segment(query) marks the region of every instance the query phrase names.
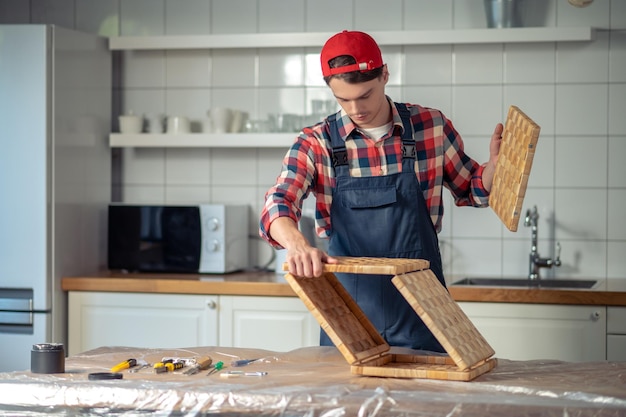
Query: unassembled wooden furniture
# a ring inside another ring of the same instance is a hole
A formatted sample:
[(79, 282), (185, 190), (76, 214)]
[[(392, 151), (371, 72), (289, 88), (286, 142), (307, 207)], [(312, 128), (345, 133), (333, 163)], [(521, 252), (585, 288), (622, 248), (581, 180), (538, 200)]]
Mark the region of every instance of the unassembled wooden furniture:
[(517, 231), (524, 198), (541, 127), (515, 106), (510, 106), (505, 124), (495, 173), (489, 201), (490, 206), (509, 230), (513, 232)]
[[(493, 369), (497, 362), (493, 356), (495, 352), (444, 288), (430, 269), (428, 261), (416, 259), (362, 258), (339, 257), (340, 264), (325, 264), (323, 276), (314, 278), (298, 277), (288, 273), (285, 278), (313, 315), (351, 366), (351, 372), (358, 375), (405, 378), (417, 378), (468, 381)], [(422, 355), (390, 353), (390, 347), (332, 272), (395, 275), (391, 280), (444, 348), (449, 355)]]

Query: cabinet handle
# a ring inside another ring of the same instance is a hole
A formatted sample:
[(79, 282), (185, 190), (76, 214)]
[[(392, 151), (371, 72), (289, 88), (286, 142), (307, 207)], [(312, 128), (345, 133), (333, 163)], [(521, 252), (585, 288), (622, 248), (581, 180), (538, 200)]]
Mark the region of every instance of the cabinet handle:
[(212, 309), (216, 309), (217, 305), (218, 304), (214, 301), (212, 300), (207, 303), (208, 308), (214, 310)]
[(601, 313), (598, 311), (596, 311), (591, 314), (591, 320), (594, 321), (598, 321), (601, 317)]

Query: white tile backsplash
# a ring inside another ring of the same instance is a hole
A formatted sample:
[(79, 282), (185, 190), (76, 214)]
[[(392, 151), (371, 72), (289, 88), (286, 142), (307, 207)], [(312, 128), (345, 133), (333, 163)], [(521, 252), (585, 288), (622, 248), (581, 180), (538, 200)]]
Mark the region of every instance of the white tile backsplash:
[(577, 137), (561, 136), (556, 139), (555, 184), (558, 187), (571, 187), (575, 188), (588, 187), (599, 187), (603, 188), (607, 186), (607, 171), (608, 145), (606, 136), (591, 136)]
[[(495, 124), (504, 120), (509, 105), (516, 104), (542, 127), (522, 211), (536, 204), (540, 212), (539, 249), (542, 256), (552, 256), (556, 241), (561, 242), (563, 267), (543, 273), (560, 277), (598, 277), (625, 278), (626, 233), (622, 216), (626, 186), (626, 38), (623, 31), (599, 31), (592, 42), (561, 42), (477, 45), (385, 46), (380, 49), (392, 75), (386, 91), (391, 97), (441, 109), (465, 139), (467, 153), (482, 163), (488, 155), (488, 142)], [(344, 29), (372, 31), (486, 28), (483, 0), (393, 0), (386, 2), (371, 0), (332, 1), (286, 0), (74, 0), (38, 1), (0, 0), (0, 23), (59, 22), (102, 35), (145, 36), (277, 32), (338, 32)], [(180, 114), (191, 117), (198, 132), (210, 108), (221, 106), (244, 110), (255, 120), (276, 112), (303, 114), (311, 112), (311, 100), (333, 98), (322, 78), (319, 63), (319, 48), (233, 49), (115, 52), (113, 129), (117, 129), (117, 112)], [(137, 149), (122, 150), (121, 182), (113, 185), (126, 203), (182, 203), (203, 202), (248, 204), (251, 209), (250, 233), (255, 236), (264, 193), (278, 174), (285, 149)], [(447, 275), (526, 276), (531, 233), (521, 219), (517, 232), (509, 232), (490, 209), (456, 208), (446, 191), (441, 248)], [(587, 8), (575, 8), (563, 0), (525, 0), (521, 18), (529, 26), (584, 26), (626, 29), (626, 2), (622, 0), (596, 0)], [(267, 256), (265, 243), (251, 240), (254, 262), (261, 262)]]

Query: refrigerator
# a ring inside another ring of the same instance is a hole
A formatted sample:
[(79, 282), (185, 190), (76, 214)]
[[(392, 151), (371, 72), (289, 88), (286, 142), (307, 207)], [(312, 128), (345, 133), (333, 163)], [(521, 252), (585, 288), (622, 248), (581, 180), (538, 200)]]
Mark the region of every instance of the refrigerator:
[(91, 273), (106, 267), (106, 210), (110, 200), (111, 160), (107, 139), (111, 123), (111, 56), (106, 38), (49, 25), (0, 25), (0, 372), (30, 369), (30, 356), (34, 343), (63, 343), (67, 353), (67, 295), (61, 290), (61, 277)]

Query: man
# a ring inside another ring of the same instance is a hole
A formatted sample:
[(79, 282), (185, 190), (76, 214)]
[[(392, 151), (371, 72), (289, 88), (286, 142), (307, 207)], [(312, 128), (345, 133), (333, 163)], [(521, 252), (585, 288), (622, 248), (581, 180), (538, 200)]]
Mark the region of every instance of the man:
[[(260, 222), (260, 235), (274, 246), (287, 249), (286, 261), (292, 274), (307, 277), (321, 276), (323, 263), (337, 263), (335, 256), (356, 256), (427, 259), (433, 272), (445, 287), (437, 235), (441, 228), (443, 187), (449, 188), (458, 206), (486, 207), (499, 150), (503, 125), (497, 124), (490, 143), (490, 157), (487, 163), (480, 165), (464, 153), (462, 140), (450, 122), (440, 111), (412, 104), (394, 103), (384, 92), (390, 75), (375, 40), (363, 32), (344, 31), (329, 38), (320, 53), (323, 77), (342, 109), (314, 126), (304, 128), (285, 156), (281, 173), (276, 184), (268, 191)], [(335, 274), (388, 343), (392, 345), (439, 352), (443, 351), (440, 344), (391, 282), (391, 276)], [(312, 246), (297, 228), (303, 201), (310, 193), (316, 198), (317, 234), (330, 239), (328, 254)], [(322, 332), (321, 345), (331, 345), (329, 338)]]

